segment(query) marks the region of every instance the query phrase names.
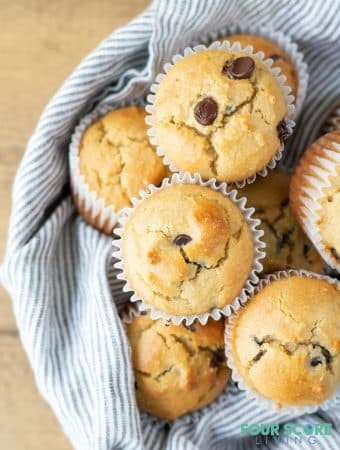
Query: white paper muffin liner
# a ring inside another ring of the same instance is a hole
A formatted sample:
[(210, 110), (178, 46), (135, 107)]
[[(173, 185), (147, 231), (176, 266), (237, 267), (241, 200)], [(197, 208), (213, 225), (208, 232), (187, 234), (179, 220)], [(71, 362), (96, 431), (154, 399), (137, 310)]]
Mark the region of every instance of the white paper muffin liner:
[[(150, 311), (151, 319), (157, 319), (161, 318), (165, 321), (170, 321), (177, 325), (183, 322), (190, 326), (197, 319), (201, 324), (205, 325), (210, 317), (217, 320), (224, 316), (228, 317), (242, 305), (247, 300), (247, 293), (251, 293), (259, 279), (257, 274), (261, 272), (263, 267), (260, 261), (266, 255), (262, 250), (266, 245), (260, 240), (264, 233), (256, 227), (261, 224), (259, 220), (252, 217), (255, 208), (246, 208), (246, 197), (237, 198), (238, 193), (236, 190), (228, 191), (226, 183), (217, 183), (214, 178), (204, 182), (199, 174), (177, 173), (171, 179), (165, 178), (159, 187), (150, 184), (147, 191), (139, 191), (140, 199), (132, 198), (133, 207), (124, 208), (124, 213), (118, 219), (118, 224), (115, 233), (120, 238), (113, 240), (113, 256), (118, 261), (114, 263), (114, 266), (122, 271), (117, 277), (121, 280), (125, 281), (123, 288), (123, 292), (133, 292), (130, 302), (139, 302), (139, 310), (145, 310)], [(222, 308), (215, 308), (208, 312), (199, 314), (187, 315), (175, 315), (166, 313), (155, 308), (140, 298), (131, 286), (125, 276), (124, 267), (121, 251), (122, 235), (124, 231), (124, 227), (135, 208), (154, 193), (177, 184), (195, 184), (208, 187), (223, 194), (239, 207), (253, 236), (254, 244), (254, 260), (252, 268), (248, 278), (238, 296), (229, 304)]]
[[(232, 372), (231, 376), (233, 381), (238, 383), (239, 389), (245, 391), (247, 396), (251, 399), (256, 400), (259, 404), (265, 408), (273, 411), (277, 409), (276, 403), (268, 398), (252, 390), (244, 381), (237, 369), (233, 357), (231, 343), (233, 327), (237, 320), (238, 314), (236, 313), (228, 319), (225, 329), (225, 348), (228, 366)], [(279, 271), (265, 276), (255, 288), (250, 296), (248, 300), (251, 302), (254, 296), (273, 281), (294, 276), (313, 278), (324, 280), (336, 286), (340, 290), (340, 281), (334, 278), (319, 274), (302, 270), (295, 270), (291, 269), (284, 271)], [(340, 407), (340, 387), (339, 385), (334, 395), (321, 404), (316, 406), (303, 406), (283, 405), (280, 409), (290, 413), (295, 414), (312, 413), (321, 408), (326, 410), (338, 403)]]
[(121, 319), (124, 325), (132, 323), (133, 317), (138, 317), (144, 312), (140, 311), (138, 302), (133, 303), (129, 302), (124, 309), (121, 314)]
[(79, 148), (82, 136), (86, 129), (101, 117), (112, 111), (129, 106), (143, 106), (140, 101), (134, 102), (125, 102), (115, 106), (109, 105), (102, 105), (98, 107), (93, 111), (81, 119), (72, 136), (69, 151), (69, 161), (72, 195), (76, 204), (77, 208), (89, 217), (89, 221), (92, 225), (110, 235), (122, 211), (116, 211), (113, 205), (105, 206), (105, 202), (103, 198), (98, 197), (97, 192), (93, 190), (91, 191), (90, 187), (86, 182), (80, 171), (79, 160)]
[(240, 24), (236, 25), (231, 25), (224, 28), (219, 31), (213, 32), (207, 38), (202, 40), (203, 44), (220, 39), (227, 38), (228, 35), (243, 34), (250, 34), (260, 36), (278, 45), (288, 56), (296, 71), (298, 82), (297, 94), (294, 102), (295, 104), (295, 113), (294, 117), (297, 118), (301, 111), (307, 92), (309, 75), (308, 74), (308, 67), (304, 59), (303, 53), (298, 50), (297, 44), (292, 41), (290, 37), (282, 33), (282, 32), (261, 26), (250, 26), (246, 24)]
[(338, 150), (336, 151), (326, 147), (323, 152), (323, 156), (315, 155), (315, 164), (308, 165), (308, 174), (302, 175), (301, 186), (298, 193), (290, 191), (292, 195), (298, 195), (298, 200), (301, 205), (300, 210), (299, 219), (304, 230), (323, 259), (330, 267), (340, 273), (340, 263), (325, 250), (325, 246), (320, 235), (318, 224), (322, 207), (319, 203), (321, 199), (325, 197), (324, 189), (331, 186), (330, 178), (335, 175), (337, 170), (340, 166), (340, 145), (333, 141), (333, 145)]
[[(238, 41), (231, 45), (226, 40), (222, 42), (215, 41), (208, 46), (203, 45), (199, 45), (192, 48), (186, 48), (182, 54), (177, 54), (172, 58), (172, 62), (169, 62), (164, 65), (164, 72), (160, 73), (156, 76), (155, 81), (150, 88), (151, 93), (147, 97), (147, 101), (146, 110), (148, 114), (146, 117), (146, 122), (149, 126), (148, 134), (151, 142), (155, 147), (158, 155), (163, 158), (163, 163), (168, 166), (171, 172), (178, 172), (183, 173), (165, 154), (158, 141), (156, 131), (153, 126), (154, 122), (153, 118), (154, 112), (154, 103), (160, 83), (173, 66), (179, 61), (195, 53), (203, 52), (209, 50), (220, 50), (241, 51), (250, 56), (254, 56), (261, 60), (268, 69), (275, 77), (280, 85), (285, 96), (287, 107), (287, 115), (285, 119), (286, 124), (289, 135), (293, 134), (293, 129), (295, 125), (294, 119), (295, 115), (294, 96), (290, 95), (291, 88), (285, 85), (285, 76), (281, 74), (280, 68), (276, 67), (272, 68), (273, 60), (269, 59), (264, 60), (264, 54), (260, 52), (254, 54), (250, 45), (243, 49)], [(242, 180), (232, 183), (240, 188), (255, 181), (257, 175), (264, 176), (268, 175), (268, 169), (272, 169), (276, 167), (277, 163), (282, 157), (284, 149), (284, 144), (281, 144), (275, 155), (265, 167), (253, 175)]]

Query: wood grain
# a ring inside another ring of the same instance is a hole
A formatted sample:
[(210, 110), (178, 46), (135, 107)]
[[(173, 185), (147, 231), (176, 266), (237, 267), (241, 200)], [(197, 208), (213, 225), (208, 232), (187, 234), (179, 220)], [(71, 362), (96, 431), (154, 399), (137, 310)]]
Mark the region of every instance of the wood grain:
[[(80, 60), (114, 29), (122, 25), (144, 9), (149, 4), (148, 0), (130, 0), (126, 1), (104, 0), (97, 2), (90, 0), (60, 0), (56, 2), (47, 2), (43, 0), (17, 0), (13, 2), (6, 0), (0, 0), (0, 49), (1, 59), (0, 84), (0, 261), (4, 254), (11, 203), (11, 188), (16, 170), (25, 148), (26, 143), (33, 130), (43, 108), (56, 90)], [(0, 287), (0, 448), (11, 450), (63, 450), (70, 449), (70, 445), (61, 430), (49, 407), (38, 394), (29, 365), (18, 336), (8, 294)]]

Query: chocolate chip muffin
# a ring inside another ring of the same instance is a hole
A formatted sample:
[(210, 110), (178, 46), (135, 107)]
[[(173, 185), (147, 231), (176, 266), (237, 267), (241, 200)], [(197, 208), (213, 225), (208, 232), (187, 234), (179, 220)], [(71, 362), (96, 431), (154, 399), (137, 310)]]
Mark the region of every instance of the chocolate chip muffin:
[(228, 381), (230, 373), (226, 366), (224, 346), (224, 320), (217, 321), (209, 320), (205, 326), (196, 323), (187, 328), (183, 325), (176, 326), (171, 324), (165, 325), (162, 320), (153, 320), (147, 315), (132, 318), (132, 322), (127, 325), (127, 334), (132, 350), (132, 359), (135, 376), (136, 397), (140, 409), (150, 413), (162, 419), (173, 420), (184, 414), (201, 408), (212, 402), (222, 391)]
[(222, 49), (202, 51), (183, 58), (173, 66), (160, 82), (154, 100), (153, 123), (153, 132), (162, 152), (178, 169), (192, 173), (199, 172), (204, 179), (214, 177), (220, 181), (235, 182), (250, 177), (265, 167), (277, 153), (283, 141), (289, 135), (285, 120), (287, 113), (286, 99), (282, 89), (277, 80), (259, 58), (249, 56), (242, 52), (234, 52)]
[(322, 259), (300, 227), (296, 220), (289, 203), (289, 189), (290, 177), (282, 172), (276, 171), (264, 178), (258, 177), (255, 183), (251, 184), (240, 190), (240, 194), (248, 199), (247, 206), (251, 206), (255, 208), (254, 218), (255, 217), (261, 220), (261, 227), (264, 231), (264, 235), (263, 240), (266, 244), (266, 256), (263, 261), (264, 273), (270, 273), (279, 270), (285, 270), (291, 268), (309, 270), (315, 272), (320, 272), (324, 264)]
[(282, 73), (286, 78), (286, 85), (292, 88), (292, 94), (296, 99), (298, 84), (298, 80), (296, 70), (293, 63), (290, 60), (286, 52), (276, 44), (268, 39), (257, 35), (249, 34), (238, 34), (234, 35), (229, 35), (224, 38), (231, 43), (240, 42), (242, 48), (252, 45), (254, 53), (260, 52), (260, 51), (264, 53), (265, 59), (269, 58), (273, 60), (273, 66), (280, 68)]
[(248, 388), (282, 406), (291, 405), (297, 406), (318, 405), (333, 395), (340, 383), (340, 289), (328, 281), (302, 276), (292, 275), (272, 282), (254, 295), (237, 316), (231, 330), (231, 352), (235, 367)]
[(252, 270), (254, 257), (254, 245), (252, 233), (240, 209), (228, 197), (207, 187), (188, 184), (180, 184), (164, 188), (139, 204), (128, 219), (122, 234), (121, 253), (124, 264), (124, 275), (130, 286), (146, 304), (171, 315), (188, 315), (205, 313), (216, 307), (221, 308), (230, 304), (240, 293)]
[(340, 200), (340, 130), (336, 130), (325, 135), (318, 139), (305, 151), (298, 164), (293, 175), (290, 190), (290, 197), (292, 206), (297, 218), (323, 258), (329, 265), (340, 272), (340, 231), (339, 222)]
[[(153, 148), (149, 143), (146, 132), (145, 113), (143, 108), (132, 106), (113, 111), (100, 118), (87, 128), (82, 137), (79, 148), (79, 170), (90, 190), (95, 192), (98, 198), (103, 200), (103, 207), (113, 206), (116, 213), (124, 207), (130, 205), (130, 198), (138, 196), (139, 191), (146, 188), (150, 183), (158, 185), (168, 172)], [(76, 198), (79, 211), (89, 223), (95, 226), (100, 227), (87, 212), (84, 204), (78, 203)], [(111, 234), (113, 230), (104, 230)]]

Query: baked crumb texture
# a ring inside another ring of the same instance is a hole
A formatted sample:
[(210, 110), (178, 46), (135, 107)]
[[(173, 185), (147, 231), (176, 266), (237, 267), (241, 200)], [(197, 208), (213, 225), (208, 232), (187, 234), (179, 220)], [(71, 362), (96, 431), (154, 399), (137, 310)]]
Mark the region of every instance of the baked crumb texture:
[(249, 388), (280, 405), (292, 405), (297, 406), (318, 405), (334, 394), (340, 382), (340, 290), (328, 281), (302, 276), (292, 276), (273, 281), (256, 294), (247, 304), (236, 319), (232, 329), (231, 346), (235, 367)]
[[(185, 57), (174, 65), (160, 82), (154, 101), (153, 125), (157, 140), (166, 157), (180, 169), (191, 173), (198, 172), (206, 179), (213, 177), (220, 181), (234, 182), (243, 180), (264, 168), (277, 153), (281, 145), (278, 127), (287, 114), (287, 109), (285, 96), (277, 80), (258, 58), (252, 57), (254, 67), (249, 77), (241, 79), (234, 78), (226, 69), (237, 59), (246, 56), (241, 52), (209, 50)], [(210, 115), (209, 123), (202, 124), (197, 119), (197, 104), (208, 99), (216, 104), (216, 115)]]
[(139, 190), (146, 189), (149, 184), (158, 185), (167, 174), (167, 170), (149, 142), (146, 129), (144, 108), (133, 106), (112, 111), (96, 121), (86, 130), (82, 138), (79, 149), (80, 171), (91, 190), (96, 192), (98, 198), (104, 199), (106, 207), (113, 205), (116, 211), (131, 205), (130, 199), (138, 196)]
[(260, 177), (253, 183), (240, 190), (240, 195), (247, 197), (247, 207), (255, 207), (254, 217), (261, 220), (261, 227), (264, 231), (264, 235), (263, 240), (266, 244), (266, 256), (263, 261), (264, 273), (271, 273), (279, 270), (294, 269), (303, 269), (315, 272), (321, 272), (324, 264), (322, 259), (300, 227), (295, 218), (289, 203), (289, 189), (290, 177), (282, 172), (276, 171), (271, 173), (265, 178)]
[(239, 208), (226, 196), (209, 188), (197, 185), (183, 184), (168, 187), (152, 195), (137, 206), (127, 221), (122, 236), (121, 251), (124, 264), (124, 274), (130, 286), (144, 302), (161, 311), (175, 315), (188, 315), (205, 313), (216, 307), (221, 308), (230, 303), (239, 295), (252, 269), (254, 257), (254, 244), (252, 234)]
[(133, 317), (131, 323), (127, 325), (127, 332), (132, 350), (132, 358), (135, 377), (135, 385), (137, 401), (140, 409), (163, 419), (172, 420), (186, 413), (199, 409), (213, 401), (221, 392), (228, 381), (230, 373), (226, 365), (224, 346), (224, 320), (217, 321), (209, 320), (206, 326), (195, 323), (188, 327), (181, 325), (177, 326), (170, 324), (166, 326), (162, 320), (152, 320), (147, 314), (137, 317)]

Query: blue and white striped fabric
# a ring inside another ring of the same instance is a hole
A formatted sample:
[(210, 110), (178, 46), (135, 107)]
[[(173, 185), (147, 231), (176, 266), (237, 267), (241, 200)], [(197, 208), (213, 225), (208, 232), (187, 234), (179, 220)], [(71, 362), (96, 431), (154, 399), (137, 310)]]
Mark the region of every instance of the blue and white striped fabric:
[[(139, 449), (193, 450), (198, 449), (311, 449), (310, 443), (278, 442), (256, 445), (254, 438), (240, 437), (240, 422), (263, 423), (293, 420), (282, 412), (274, 413), (264, 411), (232, 386), (213, 404), (203, 410), (177, 420), (170, 427), (146, 414), (139, 414), (135, 400), (129, 347), (116, 308), (125, 301), (111, 267), (111, 239), (91, 228), (76, 214), (69, 195), (69, 181), (67, 161), (68, 146), (73, 128), (82, 116), (96, 105), (106, 103), (114, 105), (127, 98), (144, 98), (155, 75), (172, 55), (207, 33), (241, 21), (251, 25), (268, 25), (290, 35), (304, 52), (310, 71), (310, 83), (306, 101), (292, 143), (286, 154), (286, 163), (292, 164), (314, 138), (325, 115), (340, 99), (339, 63), (340, 57), (340, 0), (158, 0), (128, 25), (116, 31), (83, 61), (48, 104), (29, 143), (16, 177), (13, 193), (13, 206), (6, 257), (1, 271), (1, 277), (11, 296), (22, 341), (31, 363), (41, 393), (48, 401), (75, 448), (80, 450)], [(333, 422), (332, 436), (320, 438), (318, 448), (335, 450), (340, 448), (340, 411), (336, 409), (296, 419), (302, 423)]]

